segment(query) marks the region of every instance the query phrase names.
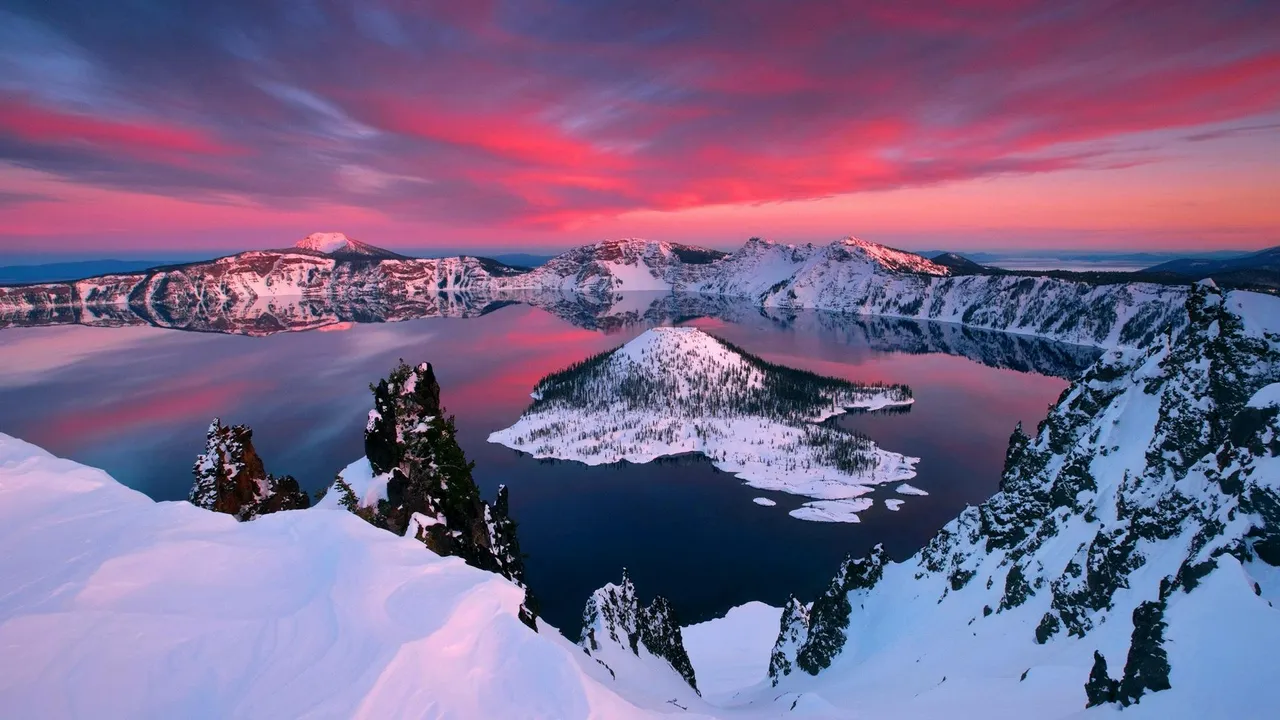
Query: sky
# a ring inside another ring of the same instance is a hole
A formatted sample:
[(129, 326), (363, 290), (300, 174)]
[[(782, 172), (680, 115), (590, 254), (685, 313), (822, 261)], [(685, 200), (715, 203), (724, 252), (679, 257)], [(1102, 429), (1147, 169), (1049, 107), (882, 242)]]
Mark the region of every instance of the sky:
[(751, 236), (825, 243), (850, 234), (909, 249), (1202, 251), (1280, 246), (1280, 3), (1273, 0), (854, 0), (549, 0), (440, 2), (401, 0), (5, 0), (0, 5), (0, 256), (178, 256), (288, 245), (311, 231), (337, 231), (388, 248), (545, 252), (610, 237), (636, 236), (731, 248)]

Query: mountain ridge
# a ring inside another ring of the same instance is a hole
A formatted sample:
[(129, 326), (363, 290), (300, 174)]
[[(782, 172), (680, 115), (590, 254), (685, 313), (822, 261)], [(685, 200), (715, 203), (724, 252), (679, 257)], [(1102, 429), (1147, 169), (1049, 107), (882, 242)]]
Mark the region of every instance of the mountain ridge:
[(241, 307), (269, 317), (271, 308), (307, 303), (436, 306), (461, 298), (486, 303), (519, 302), (522, 292), (560, 293), (601, 302), (610, 297), (644, 292), (741, 299), (771, 309), (809, 308), (855, 314), (893, 316), (940, 321), (1102, 347), (1134, 346), (1179, 323), (1187, 286), (1135, 283), (1097, 284), (1041, 275), (959, 274), (924, 258), (849, 237), (826, 245), (785, 245), (754, 238), (731, 255), (676, 243), (630, 239), (603, 241), (571, 250), (531, 272), (481, 258), (395, 259), (332, 257), (312, 250), (250, 251), (212, 261), (62, 283), (0, 287), (0, 326), (32, 323), (31, 318), (108, 318), (140, 308), (143, 315), (177, 325), (212, 308)]

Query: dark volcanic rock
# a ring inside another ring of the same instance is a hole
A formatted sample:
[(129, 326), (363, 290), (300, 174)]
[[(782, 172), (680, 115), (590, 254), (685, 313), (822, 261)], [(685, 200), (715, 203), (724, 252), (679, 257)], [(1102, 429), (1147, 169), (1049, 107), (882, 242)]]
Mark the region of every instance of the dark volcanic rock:
[(195, 481), (189, 495), (189, 501), (200, 507), (232, 515), (242, 521), (251, 520), (261, 515), (284, 510), (303, 509), (309, 507), (311, 501), (292, 476), (277, 477), (266, 472), (262, 461), (252, 444), (252, 430), (245, 425), (225, 426), (215, 417), (208, 430), (206, 452), (198, 457), (193, 469)]

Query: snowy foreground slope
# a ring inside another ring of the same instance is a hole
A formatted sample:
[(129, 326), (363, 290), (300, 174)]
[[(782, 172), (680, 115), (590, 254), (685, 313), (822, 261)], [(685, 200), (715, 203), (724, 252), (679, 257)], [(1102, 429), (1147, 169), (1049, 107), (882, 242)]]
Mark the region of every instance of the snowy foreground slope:
[(488, 440), (541, 457), (572, 460), (594, 465), (622, 461), (643, 463), (665, 456), (699, 452), (724, 471), (733, 473), (752, 487), (801, 495), (813, 500), (789, 513), (799, 519), (832, 522), (858, 522), (858, 513), (871, 507), (872, 486), (911, 479), (917, 459), (881, 449), (867, 437), (818, 422), (851, 409), (877, 409), (909, 406), (913, 401), (908, 387), (861, 385), (774, 365), (753, 357), (697, 328), (652, 328), (623, 346), (543, 379), (534, 390), (535, 402), (512, 427), (492, 433)]
[[(270, 514), (247, 523), (182, 502), (156, 503), (97, 470), (52, 457), (34, 446), (0, 434), (0, 716), (18, 718), (223, 718), (227, 717), (622, 718), (657, 717), (666, 711), (641, 708), (616, 693), (627, 687), (547, 625), (533, 632), (516, 617), (524, 591), (501, 577), (434, 554), (416, 540), (396, 537), (345, 511), (319, 508)], [(699, 703), (687, 687), (680, 704)]]

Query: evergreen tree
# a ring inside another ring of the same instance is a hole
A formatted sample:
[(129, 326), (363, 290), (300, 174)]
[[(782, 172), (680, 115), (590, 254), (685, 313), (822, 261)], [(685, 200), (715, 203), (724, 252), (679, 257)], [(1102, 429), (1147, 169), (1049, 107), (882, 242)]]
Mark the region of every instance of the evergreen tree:
[(520, 548), (517, 531), (518, 524), (509, 516), (509, 493), (506, 485), (500, 485), (492, 508), (490, 529), (492, 553), (497, 560), (503, 574), (519, 583), (524, 584), (524, 557)]
[[(454, 417), (446, 416), (440, 404), (440, 389), (430, 363), (411, 366), (401, 361), (386, 378), (370, 386), (375, 402), (364, 431), (366, 454), (374, 473), (387, 476), (386, 499), (375, 508), (360, 508), (349, 486), (341, 488), (343, 505), (374, 525), (404, 536), (418, 515), (434, 521), (419, 524), (416, 536), (432, 551), (445, 556), (458, 556), (474, 567), (504, 575), (523, 587), (524, 583), (524, 559), (517, 536), (517, 523), (510, 517), (507, 488), (500, 488), (493, 507), (483, 501), (472, 475), (473, 467), (458, 442)], [(536, 631), (537, 602), (527, 588), (520, 619)]]

